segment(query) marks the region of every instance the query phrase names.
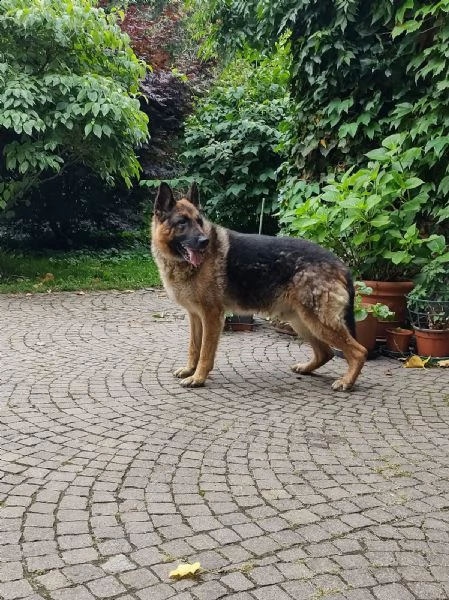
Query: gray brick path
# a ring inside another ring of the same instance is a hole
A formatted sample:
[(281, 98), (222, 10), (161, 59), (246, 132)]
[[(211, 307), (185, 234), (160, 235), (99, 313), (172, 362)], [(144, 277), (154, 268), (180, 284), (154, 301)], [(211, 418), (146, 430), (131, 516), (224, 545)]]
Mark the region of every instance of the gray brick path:
[[(7, 600), (118, 600), (218, 600), (447, 600), (449, 596), (449, 370), (404, 370), (399, 363), (384, 358), (367, 364), (352, 394), (332, 393), (329, 385), (346, 367), (336, 358), (313, 377), (297, 377), (288, 366), (307, 357), (310, 350), (262, 325), (254, 333), (226, 333), (222, 339), (213, 376), (204, 389), (183, 389), (171, 373), (186, 360), (187, 324), (182, 311), (170, 303), (159, 289), (130, 293), (61, 294), (0, 298), (0, 598)], [(200, 561), (204, 571), (197, 579), (169, 580), (169, 571), (182, 561)]]

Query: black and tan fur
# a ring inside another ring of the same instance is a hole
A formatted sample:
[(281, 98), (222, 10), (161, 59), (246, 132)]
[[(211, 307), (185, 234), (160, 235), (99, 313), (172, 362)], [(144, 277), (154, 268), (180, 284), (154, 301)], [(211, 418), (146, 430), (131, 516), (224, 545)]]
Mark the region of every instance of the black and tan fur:
[(152, 249), (165, 287), (170, 296), (188, 311), (190, 322), (190, 340), (187, 365), (175, 371), (174, 375), (182, 379), (182, 385), (191, 387), (202, 386), (212, 368), (222, 328), (225, 311), (268, 314), (290, 323), (301, 337), (311, 344), (314, 356), (308, 363), (292, 365), (294, 373), (310, 374), (333, 357), (331, 346), (341, 349), (348, 363), (348, 369), (345, 375), (333, 383), (333, 390), (347, 390), (353, 385), (363, 366), (367, 351), (354, 338), (354, 318), (353, 311), (354, 291), (349, 270), (335, 255), (315, 244), (306, 240), (243, 234), (223, 228), (207, 221), (200, 212), (198, 191), (195, 183), (185, 198), (176, 202), (169, 186), (162, 182), (157, 194), (152, 225)]

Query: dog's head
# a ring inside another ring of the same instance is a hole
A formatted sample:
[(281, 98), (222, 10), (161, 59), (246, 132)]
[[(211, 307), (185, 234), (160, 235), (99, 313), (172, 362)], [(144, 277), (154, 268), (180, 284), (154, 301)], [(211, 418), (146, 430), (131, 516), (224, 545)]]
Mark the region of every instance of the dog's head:
[(185, 261), (195, 267), (199, 267), (204, 259), (209, 240), (206, 224), (200, 212), (198, 186), (193, 182), (186, 196), (177, 201), (174, 198), (171, 188), (165, 183), (161, 183), (158, 190), (154, 206), (153, 227), (153, 238), (159, 249), (175, 258)]

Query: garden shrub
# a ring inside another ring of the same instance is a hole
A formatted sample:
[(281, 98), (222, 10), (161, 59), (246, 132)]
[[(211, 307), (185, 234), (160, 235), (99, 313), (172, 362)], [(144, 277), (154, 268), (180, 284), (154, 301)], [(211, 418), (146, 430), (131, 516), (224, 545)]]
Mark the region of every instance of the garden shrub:
[(273, 231), (277, 225), (272, 216), (277, 206), (277, 170), (284, 157), (277, 151), (289, 113), (288, 72), (290, 56), (288, 44), (282, 41), (273, 54), (265, 56), (248, 51), (242, 53), (226, 67), (208, 95), (197, 103), (196, 109), (186, 123), (185, 132), (185, 150), (182, 156), (188, 177), (199, 182), (203, 200), (203, 207), (212, 219), (227, 226), (247, 231), (257, 231), (262, 199), (266, 200), (265, 211), (264, 232)]
[[(283, 192), (281, 221), (288, 233), (315, 241), (331, 249), (353, 268), (357, 277), (370, 280), (411, 280), (423, 266), (435, 256), (444, 254), (446, 250), (445, 236), (427, 232), (417, 226), (417, 222), (422, 218), (428, 204), (432, 186), (414, 175), (414, 164), (422, 158), (422, 148), (403, 149), (405, 134), (394, 134), (384, 140), (382, 147), (367, 153), (368, 165), (360, 169), (351, 168), (336, 177), (332, 175), (322, 187), (299, 180), (294, 185), (286, 184)], [(301, 195), (307, 198), (299, 204), (296, 198)]]
[(129, 37), (121, 32), (114, 12), (107, 14), (88, 0), (2, 0), (0, 4), (0, 150), (4, 158), (0, 172), (0, 205), (13, 209), (14, 202), (32, 187), (61, 174), (64, 170), (81, 164), (111, 183), (116, 177), (129, 185), (141, 170), (134, 150), (148, 138), (147, 117), (140, 110), (137, 95), (139, 78), (145, 75), (145, 65), (136, 58), (129, 45)]

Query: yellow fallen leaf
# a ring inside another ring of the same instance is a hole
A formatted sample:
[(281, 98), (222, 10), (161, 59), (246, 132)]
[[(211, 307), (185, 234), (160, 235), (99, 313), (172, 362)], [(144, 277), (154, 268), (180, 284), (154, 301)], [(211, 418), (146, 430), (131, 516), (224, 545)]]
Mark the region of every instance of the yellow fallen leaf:
[(438, 361), (438, 366), (442, 367), (449, 368), (449, 360), (442, 360)]
[(174, 570), (169, 573), (169, 578), (184, 578), (194, 576), (201, 567), (200, 562), (196, 562), (192, 564), (188, 563), (182, 563)]
[(429, 361), (431, 357), (430, 356), (426, 359), (424, 360), (420, 357), (416, 355), (412, 355), (405, 361), (404, 366), (406, 368), (425, 368), (425, 366)]

